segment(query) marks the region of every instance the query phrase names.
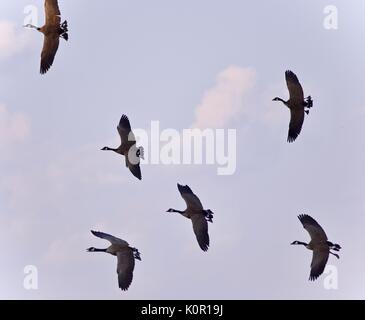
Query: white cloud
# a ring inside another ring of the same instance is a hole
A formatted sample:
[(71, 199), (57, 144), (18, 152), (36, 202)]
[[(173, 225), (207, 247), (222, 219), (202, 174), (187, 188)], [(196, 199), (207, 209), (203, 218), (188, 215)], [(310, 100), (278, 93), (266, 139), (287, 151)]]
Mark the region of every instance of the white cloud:
[(23, 113), (18, 112), (10, 113), (4, 105), (0, 105), (0, 148), (6, 146), (10, 144), (22, 142), (27, 138), (30, 132), (30, 121), (27, 116)]
[(25, 49), (30, 43), (30, 32), (27, 33), (22, 30), (17, 30), (17, 25), (11, 21), (0, 21), (0, 59), (5, 59), (17, 54)]
[(240, 115), (248, 112), (250, 106), (245, 101), (246, 96), (251, 92), (256, 82), (256, 71), (252, 68), (244, 68), (237, 66), (230, 66), (218, 74), (215, 86), (210, 89), (205, 93), (201, 103), (197, 106), (194, 124), (191, 126), (197, 128), (221, 128), (227, 125), (233, 119)]

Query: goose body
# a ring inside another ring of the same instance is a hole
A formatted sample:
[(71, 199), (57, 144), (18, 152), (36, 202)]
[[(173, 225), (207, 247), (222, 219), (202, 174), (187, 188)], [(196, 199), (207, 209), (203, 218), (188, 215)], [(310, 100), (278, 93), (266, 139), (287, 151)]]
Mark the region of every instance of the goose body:
[(301, 132), (305, 116), (305, 113), (309, 114), (309, 110), (313, 105), (313, 101), (309, 95), (304, 101), (304, 96), (303, 89), (297, 77), (293, 72), (289, 70), (285, 72), (285, 76), (288, 90), (290, 95), (289, 100), (286, 101), (278, 97), (274, 97), (273, 101), (280, 101), (290, 109), (290, 119), (288, 135), (287, 141), (290, 143), (295, 141)]
[(61, 20), (60, 11), (57, 0), (45, 0), (45, 24), (41, 27), (37, 27), (29, 24), (24, 27), (28, 27), (36, 29), (44, 35), (44, 40), (41, 55), (40, 73), (45, 74), (49, 70), (53, 63), (59, 46), (59, 38), (61, 37), (67, 41), (68, 39), (68, 28), (67, 21), (64, 21), (61, 25)]
[(122, 115), (122, 116), (118, 125), (117, 128), (121, 141), (120, 147), (115, 148), (105, 147), (100, 150), (113, 151), (125, 157), (125, 164), (129, 169), (134, 176), (140, 180), (142, 179), (141, 171), (140, 166), (140, 159), (144, 159), (144, 150), (142, 146), (137, 148), (136, 144), (136, 140), (134, 135), (128, 118), (126, 115)]
[(313, 251), (309, 280), (313, 281), (317, 279), (323, 272), (327, 263), (330, 254), (334, 255), (336, 258), (340, 258), (338, 255), (330, 250), (339, 251), (341, 248), (341, 246), (328, 241), (327, 235), (323, 229), (313, 218), (306, 214), (298, 215), (300, 221), (311, 237), (311, 241), (307, 243), (299, 241), (295, 241), (290, 244), (295, 245), (303, 245), (309, 250)]
[(192, 221), (193, 230), (195, 234), (198, 243), (200, 247), (203, 251), (207, 251), (210, 245), (210, 241), (208, 231), (208, 222), (213, 222), (213, 213), (210, 209), (204, 210), (203, 206), (199, 198), (194, 194), (189, 186), (184, 186), (177, 184), (179, 191), (187, 206), (186, 210), (182, 211), (170, 208), (166, 212), (175, 212), (180, 214), (186, 218)]
[(112, 244), (107, 248), (103, 249), (99, 249), (91, 247), (86, 250), (89, 252), (105, 252), (117, 257), (117, 265), (118, 283), (120, 290), (127, 291), (132, 282), (133, 278), (133, 273), (135, 265), (135, 259), (141, 260), (139, 251), (135, 248), (129, 246), (128, 242), (124, 240), (115, 237), (109, 234), (97, 231), (90, 231), (95, 236), (104, 239), (110, 242)]

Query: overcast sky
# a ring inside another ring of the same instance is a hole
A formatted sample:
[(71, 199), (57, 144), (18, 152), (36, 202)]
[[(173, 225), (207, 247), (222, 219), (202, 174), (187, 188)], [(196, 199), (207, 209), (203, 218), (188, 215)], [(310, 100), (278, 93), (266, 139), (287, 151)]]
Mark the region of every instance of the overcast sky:
[[(41, 299), (80, 298), (111, 299), (331, 299), (339, 298), (364, 299), (365, 235), (364, 165), (365, 161), (364, 125), (365, 117), (364, 86), (364, 28), (365, 2), (353, 0), (305, 0), (247, 1), (240, 0), (130, 1), (109, 0), (107, 5), (97, 0), (59, 0), (62, 16), (69, 21), (70, 42), (61, 41), (54, 65), (44, 77), (39, 74), (39, 57), (43, 39), (36, 31), (23, 28), (25, 6), (31, 4), (40, 9), (39, 25), (44, 21), (42, 0), (0, 1), (0, 217), (1, 233), (0, 298)], [(119, 142), (116, 126), (122, 113), (127, 114), (133, 127), (149, 130), (152, 121), (159, 120), (161, 129), (171, 128), (181, 131), (192, 126), (237, 129), (237, 167), (234, 175), (218, 176), (216, 165), (142, 165), (143, 181), (138, 181), (124, 166), (124, 159), (115, 154), (99, 151), (104, 145), (117, 146)], [(324, 289), (325, 273), (314, 283), (308, 281), (312, 253), (303, 247), (289, 245), (294, 240), (308, 241), (309, 237), (297, 218), (300, 213), (308, 213), (322, 225), (331, 241), (341, 244), (340, 261), (330, 256), (329, 263), (338, 269), (338, 290)], [(142, 261), (137, 261), (132, 284), (128, 292), (121, 292), (117, 285), (116, 258), (109, 255), (85, 252), (89, 246), (106, 247), (108, 243), (91, 235), (90, 229), (97, 229), (125, 239), (142, 253)], [(292, 145), (286, 142), (289, 112), (282, 104), (270, 101), (276, 96), (288, 98), (284, 75), (288, 68), (297, 74), (306, 94), (313, 96), (314, 106), (305, 121), (301, 135)], [(211, 247), (206, 254), (198, 247), (189, 221), (181, 216), (165, 213), (168, 208), (185, 209), (185, 204), (176, 187), (177, 182), (189, 185), (200, 198), (204, 206), (214, 211), (214, 223), (209, 225)], [(38, 268), (38, 290), (27, 290), (23, 288), (24, 268), (29, 264)], [(326, 5), (335, 5), (338, 10), (338, 30), (326, 30), (323, 26)]]

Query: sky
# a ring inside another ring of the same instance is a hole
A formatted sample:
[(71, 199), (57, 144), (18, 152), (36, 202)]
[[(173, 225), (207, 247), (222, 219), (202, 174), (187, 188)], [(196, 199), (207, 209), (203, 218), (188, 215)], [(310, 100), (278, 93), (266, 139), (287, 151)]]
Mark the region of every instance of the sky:
[[(69, 42), (61, 41), (53, 67), (44, 77), (39, 74), (39, 58), (43, 39), (41, 34), (23, 27), (25, 17), (24, 8), (31, 5), (39, 9), (39, 26), (44, 21), (43, 0), (3, 0), (0, 4), (0, 213), (2, 260), (0, 267), (0, 299), (365, 299), (365, 250), (365, 219), (364, 180), (365, 146), (364, 138), (365, 104), (363, 97), (365, 44), (363, 40), (365, 3), (354, 0), (262, 0), (108, 1), (107, 7), (95, 0), (59, 1), (62, 15), (69, 23)], [(142, 164), (142, 182), (133, 177), (124, 165), (124, 159), (116, 154), (99, 151), (106, 145), (116, 147), (120, 143), (116, 127), (122, 113), (128, 115), (133, 128), (149, 130), (153, 121), (159, 121), (160, 129), (217, 128), (236, 130), (236, 169), (233, 175), (217, 175), (217, 165)], [(325, 285), (327, 275), (323, 274), (316, 282), (308, 281), (312, 253), (303, 247), (289, 245), (294, 240), (309, 241), (309, 236), (296, 217), (303, 213), (309, 214), (321, 224), (331, 241), (341, 244), (340, 260), (331, 256), (328, 264), (337, 270), (338, 288), (328, 290)], [(93, 236), (89, 230), (105, 231), (126, 240), (141, 252), (142, 260), (136, 262), (133, 282), (128, 292), (121, 292), (117, 285), (116, 258), (110, 255), (85, 252), (89, 246), (106, 247), (109, 243)], [(189, 220), (166, 212), (167, 208), (186, 209), (175, 183), (188, 184), (201, 200), (204, 206), (214, 211), (214, 223), (208, 225), (212, 245), (206, 254), (198, 247)], [(312, 95), (315, 104), (304, 123), (302, 133), (292, 145), (286, 142), (290, 112), (281, 104), (271, 100), (277, 96), (288, 99), (284, 73), (288, 68), (296, 73), (304, 88), (305, 95)], [(38, 271), (38, 288), (29, 290), (24, 287), (24, 267), (32, 265)], [(330, 4), (338, 9), (338, 28), (329, 30), (324, 27), (325, 9)]]

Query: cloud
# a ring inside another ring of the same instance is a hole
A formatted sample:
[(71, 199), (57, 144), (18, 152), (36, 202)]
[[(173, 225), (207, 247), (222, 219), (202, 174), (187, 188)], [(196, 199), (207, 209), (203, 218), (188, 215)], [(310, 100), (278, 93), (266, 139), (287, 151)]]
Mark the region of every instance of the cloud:
[(27, 116), (23, 113), (18, 112), (10, 113), (4, 105), (0, 105), (0, 149), (5, 146), (15, 143), (24, 142), (29, 135), (30, 131), (30, 121)]
[(0, 60), (8, 58), (23, 51), (30, 43), (30, 34), (23, 31), (21, 32), (17, 30), (17, 25), (11, 21), (0, 21)]
[(244, 68), (237, 66), (230, 66), (218, 74), (215, 85), (205, 93), (201, 103), (197, 106), (194, 124), (191, 126), (194, 128), (221, 128), (227, 125), (233, 119), (249, 110), (249, 105), (245, 103), (245, 99), (255, 86), (256, 80), (256, 71), (252, 68)]

